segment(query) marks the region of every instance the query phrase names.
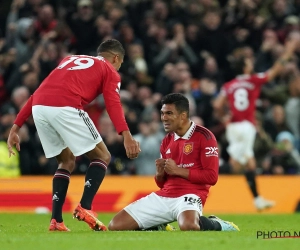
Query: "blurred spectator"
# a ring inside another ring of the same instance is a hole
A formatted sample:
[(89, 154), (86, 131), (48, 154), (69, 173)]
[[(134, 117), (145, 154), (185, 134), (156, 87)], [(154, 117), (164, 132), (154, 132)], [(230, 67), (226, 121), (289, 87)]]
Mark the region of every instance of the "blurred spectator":
[(291, 133), (287, 131), (284, 131), (279, 133), (276, 139), (276, 143), (271, 153), (271, 159), (270, 168), (268, 173), (275, 174), (296, 174), (300, 173), (300, 157), (299, 153), (294, 147), (294, 137)]
[(277, 30), (278, 37), (281, 42), (285, 41), (286, 38), (290, 32), (299, 30), (300, 20), (296, 15), (289, 15), (284, 19), (284, 23), (282, 28), (278, 31)]
[(203, 18), (203, 28), (200, 35), (201, 37), (200, 41), (201, 45), (201, 50), (206, 51), (212, 54), (216, 59), (218, 64), (221, 68), (225, 66), (226, 62), (226, 57), (229, 52), (229, 46), (228, 39), (221, 24), (221, 16), (220, 12), (213, 10), (208, 10)]
[(255, 116), (255, 123), (256, 131), (257, 131), (254, 143), (254, 155), (256, 160), (257, 166), (257, 170), (255, 170), (259, 173), (262, 172), (263, 166), (264, 160), (265, 162), (266, 157), (272, 149), (274, 144), (272, 139), (270, 136), (263, 127), (263, 118), (262, 114), (258, 111), (256, 111)]
[(217, 84), (217, 90), (220, 90), (221, 87), (224, 82), (224, 80), (222, 72), (219, 68), (215, 58), (212, 56), (207, 56), (204, 61), (204, 65), (202, 73), (200, 74), (200, 78), (207, 78), (213, 81)]
[(139, 133), (133, 136), (135, 139), (140, 142), (140, 146), (142, 151), (137, 159), (133, 161), (134, 168), (137, 175), (154, 175), (156, 171), (155, 164), (156, 159), (160, 158), (160, 154), (159, 150), (161, 142), (164, 136), (164, 134), (160, 129), (159, 123), (157, 121), (151, 122), (151, 120), (142, 120), (139, 124)]
[(273, 64), (276, 58), (275, 57), (275, 48), (278, 44), (279, 46), (279, 41), (275, 31), (271, 29), (266, 29), (263, 33), (263, 39), (260, 48), (258, 52), (256, 61), (255, 66), (255, 70), (258, 72), (263, 72), (270, 68)]
[(191, 118), (191, 122), (192, 121), (196, 123), (197, 125), (204, 126), (204, 122), (202, 118), (198, 116), (191, 116), (190, 120)]
[(98, 35), (100, 41), (103, 41), (103, 39), (114, 36), (113, 35), (113, 31), (112, 22), (108, 19), (107, 19), (103, 16), (98, 16), (96, 20), (97, 31), (97, 35)]
[(198, 67), (198, 59), (191, 48), (186, 41), (185, 38), (184, 26), (180, 23), (175, 23), (172, 28), (172, 34), (173, 36), (171, 40), (167, 40), (160, 48), (156, 56), (153, 58), (152, 65), (156, 73), (164, 64), (168, 62), (175, 63), (179, 61), (179, 59), (186, 61), (190, 67)]
[(40, 38), (45, 40), (54, 39), (57, 37), (57, 33), (55, 29), (57, 28), (58, 22), (55, 18), (55, 14), (52, 6), (48, 4), (45, 4), (39, 9), (37, 17), (35, 21), (34, 20), (34, 25), (35, 31)]
[(128, 168), (128, 163), (129, 161), (126, 155), (126, 152), (123, 145), (123, 140), (122, 136), (118, 135), (114, 128), (114, 127), (107, 113), (104, 113), (100, 118), (99, 126), (99, 130), (103, 139), (103, 140), (107, 146), (107, 147), (111, 154), (111, 161), (108, 167), (108, 171), (109, 173), (114, 175), (127, 174), (131, 174), (132, 170)]
[(16, 177), (20, 176), (21, 173), (20, 168), (20, 163), (18, 151), (15, 149), (13, 149), (15, 153), (15, 157), (8, 157), (8, 151), (6, 143), (9, 134), (10, 128), (11, 127), (13, 123), (11, 123), (5, 124), (1, 122), (0, 125), (0, 177)]
[(289, 2), (284, 0), (276, 0), (272, 2), (270, 6), (270, 14), (271, 14), (270, 18), (268, 22), (268, 26), (277, 31), (281, 29), (284, 25), (284, 21), (291, 11), (289, 7)]
[(166, 63), (163, 69), (157, 78), (155, 83), (155, 87), (154, 90), (159, 93), (163, 95), (165, 95), (171, 92), (172, 92), (174, 83), (176, 76), (176, 68), (174, 64), (172, 63)]
[(294, 134), (296, 142), (296, 147), (300, 153), (300, 72), (298, 66), (294, 63), (289, 64), (291, 65), (290, 70), (287, 71), (287, 74), (289, 74), (291, 78), (289, 82), (288, 89), (288, 98), (285, 104), (285, 108), (286, 118), (287, 124), (293, 134)]
[(77, 3), (77, 11), (74, 13), (73, 11), (69, 11), (66, 16), (66, 21), (75, 37), (75, 53), (79, 54), (94, 55), (96, 49), (99, 44), (99, 40), (97, 38), (97, 29), (95, 23), (95, 19), (93, 11), (93, 2), (90, 0), (79, 0)]
[(271, 137), (273, 141), (275, 141), (278, 134), (283, 131), (289, 131), (286, 121), (284, 108), (280, 105), (274, 105), (271, 110), (271, 117), (265, 121), (263, 126), (265, 130)]
[(128, 45), (128, 53), (127, 60), (124, 60), (124, 62), (121, 69), (120, 68), (120, 72), (129, 77), (133, 79), (137, 82), (139, 86), (147, 85), (151, 87), (153, 90), (152, 84), (153, 80), (148, 74), (148, 66), (144, 56), (143, 46), (137, 43), (133, 43), (133, 44)]
[(129, 46), (133, 44), (141, 44), (141, 40), (136, 37), (133, 29), (129, 23), (126, 21), (122, 21), (124, 22), (120, 23), (118, 33), (118, 38), (125, 48), (128, 50), (130, 49)]
[(31, 94), (35, 93), (34, 92), (37, 88), (39, 84), (38, 78), (38, 74), (35, 72), (29, 72), (25, 74), (23, 78), (23, 85), (28, 88), (28, 89), (30, 93)]
[(204, 124), (205, 127), (211, 127), (213, 124), (213, 112), (212, 101), (215, 96), (216, 96), (217, 92), (217, 84), (212, 79), (206, 78), (201, 78), (199, 82), (197, 89), (193, 89), (193, 94), (194, 98), (196, 101), (197, 109), (196, 107), (198, 117), (199, 116), (205, 121)]
[(7, 22), (7, 38), (6, 43), (8, 49), (13, 48), (15, 49), (15, 53), (16, 55), (12, 65), (13, 67), (10, 72), (7, 78), (5, 86), (9, 94), (13, 91), (14, 88), (20, 85), (21, 77), (20, 66), (31, 59), (35, 49), (34, 31), (33, 20), (29, 18), (25, 18), (17, 19), (17, 13), (12, 10), (9, 14)]

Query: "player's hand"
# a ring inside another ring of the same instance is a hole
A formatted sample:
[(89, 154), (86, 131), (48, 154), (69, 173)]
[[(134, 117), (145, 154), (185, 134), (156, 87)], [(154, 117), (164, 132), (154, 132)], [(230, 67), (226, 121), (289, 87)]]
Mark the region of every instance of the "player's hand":
[(17, 125), (14, 124), (11, 130), (10, 131), (7, 142), (7, 145), (9, 153), (9, 157), (11, 157), (11, 155), (15, 155), (15, 152), (13, 150), (13, 146), (16, 146), (16, 148), (19, 152), (20, 150), (20, 139), (18, 135), (18, 133), (19, 129)]
[(178, 166), (177, 166), (176, 162), (172, 159), (167, 159), (165, 162), (164, 170), (167, 174), (172, 175), (177, 175)]
[(165, 162), (166, 160), (162, 158), (160, 158), (155, 160), (156, 168), (156, 172), (155, 177), (157, 181), (163, 181), (165, 177), (166, 173), (164, 170)]
[(162, 158), (157, 159), (155, 160), (156, 170), (156, 175), (159, 176), (163, 176), (165, 173), (164, 169), (166, 160)]
[(124, 145), (126, 152), (127, 157), (130, 159), (134, 159), (138, 157), (138, 155), (141, 151), (139, 142), (134, 139), (128, 131), (127, 133), (123, 133), (124, 139)]

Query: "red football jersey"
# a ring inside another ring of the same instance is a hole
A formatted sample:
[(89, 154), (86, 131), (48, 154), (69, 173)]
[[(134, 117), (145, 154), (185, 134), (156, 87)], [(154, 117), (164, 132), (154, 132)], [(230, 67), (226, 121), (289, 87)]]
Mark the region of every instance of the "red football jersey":
[(162, 158), (166, 159), (170, 158), (174, 160), (179, 167), (189, 169), (189, 178), (185, 179), (181, 177), (166, 174), (166, 178), (164, 182), (156, 182), (161, 189), (155, 193), (165, 197), (178, 197), (190, 193), (198, 195), (201, 199), (204, 206), (209, 190), (209, 188), (217, 182), (218, 176), (219, 165), (217, 141), (212, 132), (205, 128), (194, 123), (192, 125), (185, 135), (181, 137), (174, 133), (167, 134), (163, 140), (160, 148), (161, 156)]
[(41, 105), (59, 107), (67, 106), (82, 109), (87, 104), (93, 101), (99, 94), (103, 94), (107, 111), (118, 133), (128, 129), (128, 127), (124, 116), (119, 94), (121, 84), (120, 77), (118, 73), (109, 62), (107, 62), (102, 56), (95, 57), (83, 55), (72, 55), (63, 59), (57, 68), (53, 70), (34, 93), (19, 114), (15, 122), (18, 126), (22, 125), (31, 113), (31, 107), (34, 105)]
[(232, 122), (239, 122), (245, 120), (247, 120), (254, 123), (254, 118), (255, 108), (256, 101), (259, 96), (261, 90), (261, 86), (268, 81), (268, 77), (266, 73), (257, 73), (259, 74), (247, 75), (241, 75), (230, 81), (224, 84), (221, 90), (221, 94), (226, 96), (228, 100), (229, 104), (230, 111), (232, 116)]

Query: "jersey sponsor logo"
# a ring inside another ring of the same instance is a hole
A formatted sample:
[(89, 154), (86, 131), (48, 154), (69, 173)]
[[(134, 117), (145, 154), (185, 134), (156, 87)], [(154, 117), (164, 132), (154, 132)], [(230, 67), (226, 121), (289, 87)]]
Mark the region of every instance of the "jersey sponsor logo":
[(216, 147), (207, 147), (204, 149), (208, 150), (205, 152), (206, 157), (209, 157), (214, 156), (218, 157), (218, 148)]
[(171, 150), (169, 148), (166, 152), (166, 154), (171, 154)]
[(187, 164), (179, 164), (178, 167), (183, 168), (188, 168), (194, 166), (194, 163), (189, 163)]
[(193, 151), (193, 143), (185, 143), (183, 149), (184, 154), (188, 155), (189, 154)]

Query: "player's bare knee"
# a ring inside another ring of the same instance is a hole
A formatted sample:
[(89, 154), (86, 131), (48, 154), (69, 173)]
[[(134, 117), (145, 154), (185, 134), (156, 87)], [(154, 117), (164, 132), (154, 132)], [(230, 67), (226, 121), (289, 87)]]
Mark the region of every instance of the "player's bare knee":
[(179, 227), (181, 231), (199, 231), (200, 229), (200, 228), (199, 224), (192, 222), (184, 222), (183, 224), (179, 224)]
[(117, 222), (116, 224), (114, 220), (115, 219), (111, 220), (108, 226), (108, 230), (111, 231), (115, 231), (120, 230), (117, 225)]
[(109, 164), (111, 159), (111, 155), (109, 151), (106, 148), (104, 149), (97, 146), (92, 150), (90, 152), (86, 153), (87, 157), (91, 160), (90, 161), (97, 159), (99, 159), (103, 161), (108, 165)]
[(58, 168), (68, 170), (71, 174), (74, 171), (75, 167), (75, 163), (76, 157), (72, 154), (67, 155), (69, 156), (61, 157), (63, 156), (57, 157), (58, 164)]
[(110, 163), (111, 159), (111, 155), (109, 151), (106, 152), (101, 155), (101, 160), (102, 160), (108, 164)]
[(76, 160), (75, 156), (68, 159), (69, 160), (64, 161), (63, 165), (65, 169), (66, 169), (71, 173), (74, 171), (75, 167), (75, 158)]

